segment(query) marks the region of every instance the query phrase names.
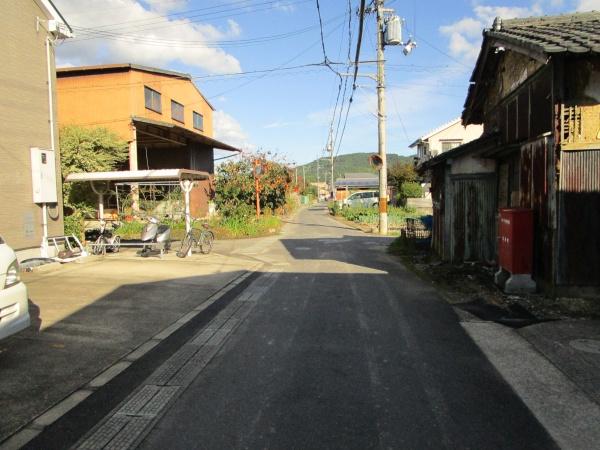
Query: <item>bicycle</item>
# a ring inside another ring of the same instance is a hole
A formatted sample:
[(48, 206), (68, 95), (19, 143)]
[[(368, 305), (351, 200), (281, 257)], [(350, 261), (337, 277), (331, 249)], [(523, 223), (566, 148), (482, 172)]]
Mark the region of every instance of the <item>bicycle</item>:
[[(91, 245), (91, 253), (95, 255), (105, 255), (107, 251), (117, 253), (120, 249), (121, 237), (118, 235), (113, 235), (112, 231), (108, 230), (106, 226), (106, 221), (101, 220), (99, 234), (97, 238)], [(113, 226), (114, 229), (114, 223)]]
[(194, 223), (198, 220), (192, 218), (192, 222), (190, 225), (190, 229), (186, 234), (182, 240), (180, 249), (177, 251), (176, 255), (181, 258), (185, 258), (193, 247), (200, 248), (201, 253), (208, 254), (212, 249), (214, 238), (214, 233), (209, 228), (207, 223), (203, 223), (201, 229), (197, 229), (193, 227)]

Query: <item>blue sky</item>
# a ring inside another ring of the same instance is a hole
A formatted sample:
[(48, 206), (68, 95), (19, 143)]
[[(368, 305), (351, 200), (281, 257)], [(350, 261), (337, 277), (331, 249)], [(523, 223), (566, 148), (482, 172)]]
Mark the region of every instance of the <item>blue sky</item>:
[[(324, 60), (316, 0), (53, 0), (77, 36), (57, 46), (57, 65), (64, 66), (130, 62), (190, 73), (199, 88), (215, 107), (215, 136), (221, 140), (249, 151), (272, 151), (290, 163), (306, 163), (323, 154), (337, 99), (339, 78), (330, 68), (320, 65)], [(405, 19), (404, 38), (413, 37), (418, 46), (409, 56), (404, 56), (400, 47), (386, 47), (387, 152), (410, 155), (408, 145), (426, 132), (459, 116), (465, 99), (469, 78), (480, 47), (482, 28), (490, 26), (494, 16), (509, 18), (600, 9), (600, 0), (523, 0), (507, 1), (387, 0), (385, 5)], [(377, 144), (375, 81), (361, 76), (342, 135), (351, 84), (349, 79), (342, 117), (338, 128), (341, 94), (334, 122), (335, 153), (376, 152)], [(347, 72), (348, 50), (354, 59), (358, 24), (356, 12), (360, 0), (350, 0), (352, 15), (348, 15), (348, 0), (319, 0), (323, 29), (325, 52), (334, 69), (341, 73)], [(375, 60), (375, 16), (367, 15), (360, 60)], [(359, 73), (375, 73), (375, 64), (359, 65)]]

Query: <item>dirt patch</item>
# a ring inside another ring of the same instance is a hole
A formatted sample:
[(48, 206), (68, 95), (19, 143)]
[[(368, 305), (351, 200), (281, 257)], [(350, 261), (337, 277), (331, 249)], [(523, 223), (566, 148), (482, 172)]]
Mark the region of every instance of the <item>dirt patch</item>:
[[(494, 282), (494, 274), (497, 267), (475, 262), (468, 262), (460, 264), (451, 264), (440, 261), (431, 251), (427, 241), (422, 242), (399, 238), (390, 247), (390, 253), (397, 255), (401, 258), (405, 265), (421, 277), (429, 281), (437, 287), (449, 303), (457, 306), (464, 305), (476, 305), (478, 309), (483, 305), (491, 305), (504, 311), (505, 315), (509, 318), (518, 316), (524, 319), (539, 321), (572, 318), (600, 318), (600, 299), (564, 298), (553, 299), (539, 294), (507, 295), (500, 290)], [(463, 308), (468, 311), (467, 307)]]

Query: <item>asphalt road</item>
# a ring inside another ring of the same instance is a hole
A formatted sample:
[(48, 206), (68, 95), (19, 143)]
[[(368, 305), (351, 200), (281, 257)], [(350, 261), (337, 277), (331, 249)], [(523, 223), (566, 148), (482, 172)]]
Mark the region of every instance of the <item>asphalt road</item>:
[(385, 252), (389, 239), (354, 231), (328, 217), (324, 208), (310, 208), (287, 226), (283, 236), (267, 245), (245, 249), (247, 256), (267, 262), (263, 271), (273, 280), (248, 314), (201, 373), (176, 400), (139, 445), (143, 449), (244, 448), (297, 449), (320, 448), (528, 448), (556, 448), (554, 442), (466, 334), (452, 308), (441, 299), (431, 287), (406, 270), (396, 259)]

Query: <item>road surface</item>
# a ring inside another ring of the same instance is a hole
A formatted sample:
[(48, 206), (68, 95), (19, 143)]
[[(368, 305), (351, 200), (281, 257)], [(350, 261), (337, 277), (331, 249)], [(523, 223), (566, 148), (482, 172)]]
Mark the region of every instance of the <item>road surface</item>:
[(314, 207), (304, 211), (287, 226), (282, 237), (239, 251), (266, 263), (260, 276), (247, 290), (255, 292), (254, 301), (201, 372), (182, 391), (138, 442), (142, 449), (243, 448), (297, 449), (320, 448), (489, 448), (555, 448), (555, 443), (465, 333), (451, 307), (438, 296), (433, 288), (406, 270), (386, 249), (390, 239), (358, 232), (330, 218), (324, 208)]

